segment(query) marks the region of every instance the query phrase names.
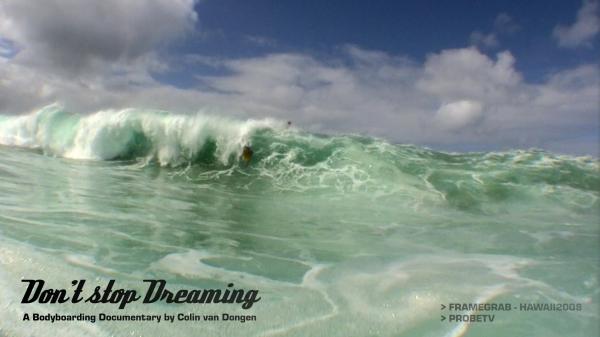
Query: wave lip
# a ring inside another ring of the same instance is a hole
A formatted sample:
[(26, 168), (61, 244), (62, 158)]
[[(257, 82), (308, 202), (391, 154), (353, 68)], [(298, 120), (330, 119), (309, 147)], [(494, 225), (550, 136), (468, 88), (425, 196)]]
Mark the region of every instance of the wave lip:
[[(90, 115), (78, 115), (67, 112), (58, 105), (50, 105), (29, 115), (19, 116), (0, 116), (0, 144), (38, 149), (49, 155), (74, 159), (138, 161), (142, 164), (184, 168), (176, 173), (196, 182), (217, 180), (237, 186), (256, 184), (282, 191), (316, 191), (340, 193), (361, 198), (376, 198), (383, 203), (398, 197), (400, 201), (409, 204), (446, 204), (454, 208), (471, 212), (496, 212), (499, 204), (524, 204), (526, 200), (546, 200), (584, 212), (597, 208), (600, 198), (600, 163), (594, 158), (562, 156), (539, 150), (526, 150), (480, 153), (445, 153), (410, 145), (396, 145), (377, 138), (347, 135), (323, 136), (288, 128), (284, 122), (269, 119), (242, 121), (200, 114), (184, 115), (152, 110), (129, 109), (100, 111)], [(239, 165), (238, 158), (246, 144), (251, 144), (255, 152), (250, 165)]]
[(232, 158), (239, 156), (242, 146), (249, 143), (253, 133), (261, 129), (275, 129), (281, 124), (269, 119), (241, 121), (199, 114), (191, 115), (171, 114), (163, 111), (131, 109), (115, 110), (103, 110), (90, 115), (82, 116), (67, 112), (61, 106), (54, 104), (24, 116), (0, 116), (0, 144), (43, 150), (45, 154), (74, 159), (99, 160), (128, 160), (142, 158), (148, 161), (155, 160), (162, 166), (176, 166), (207, 157), (216, 159), (223, 164), (229, 164)]

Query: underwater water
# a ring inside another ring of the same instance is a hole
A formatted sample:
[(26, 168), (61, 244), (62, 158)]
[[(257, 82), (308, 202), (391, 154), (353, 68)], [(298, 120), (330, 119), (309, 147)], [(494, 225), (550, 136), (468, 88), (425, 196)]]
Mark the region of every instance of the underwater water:
[[(0, 336), (342, 336), (593, 336), (599, 335), (600, 267), (600, 165), (597, 159), (557, 155), (540, 150), (453, 154), (361, 136), (326, 136), (307, 133), (274, 120), (240, 121), (207, 116), (136, 110), (104, 111), (85, 116), (65, 112), (58, 106), (49, 106), (26, 116), (0, 116), (0, 327)], [(113, 304), (21, 304), (25, 286), (20, 279), (44, 279), (50, 288), (68, 288), (73, 280), (86, 279), (88, 291), (114, 278), (117, 287), (145, 291), (144, 279), (165, 279), (172, 290), (234, 287), (259, 290), (260, 300), (247, 310), (236, 304), (202, 304), (130, 303), (123, 311)], [(25, 312), (76, 314), (80, 313), (149, 314), (178, 313), (256, 315), (256, 322), (184, 322), (167, 323), (115, 322), (22, 322)], [(581, 303), (582, 311), (486, 312), (496, 316), (491, 323), (450, 322), (439, 317), (454, 313), (439, 308), (450, 303)], [(255, 154), (249, 165), (238, 159), (245, 144), (251, 144)]]

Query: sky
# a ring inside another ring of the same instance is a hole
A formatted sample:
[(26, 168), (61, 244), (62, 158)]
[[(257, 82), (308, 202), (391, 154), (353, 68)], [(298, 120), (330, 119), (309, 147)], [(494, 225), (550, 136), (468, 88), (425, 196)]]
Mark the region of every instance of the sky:
[(24, 114), (58, 101), (69, 111), (85, 114), (107, 109), (138, 108), (167, 110), (176, 113), (207, 113), (245, 119), (266, 117), (292, 121), (297, 127), (320, 133), (354, 133), (382, 137), (396, 143), (411, 143), (448, 151), (477, 151), (540, 148), (560, 153), (598, 156), (600, 117), (600, 73), (598, 67), (600, 19), (599, 0), (567, 1), (554, 0), (507, 1), (459, 0), (455, 1), (253, 0), (1, 0), (0, 5), (0, 114)]

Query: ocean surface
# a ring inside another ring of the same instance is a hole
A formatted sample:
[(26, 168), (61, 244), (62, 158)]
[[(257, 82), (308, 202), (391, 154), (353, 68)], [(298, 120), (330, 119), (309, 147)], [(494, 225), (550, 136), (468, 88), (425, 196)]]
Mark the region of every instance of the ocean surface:
[[(445, 153), (410, 145), (396, 145), (377, 138), (347, 135), (327, 136), (308, 133), (276, 120), (243, 121), (202, 115), (179, 115), (166, 112), (141, 110), (102, 111), (86, 116), (65, 112), (54, 104), (26, 116), (0, 116), (0, 336), (462, 336), (598, 336), (600, 316), (600, 165), (597, 158), (562, 156), (538, 150), (480, 153)], [(44, 279), (50, 288), (70, 288), (72, 280), (86, 279), (86, 294), (114, 279), (118, 288), (145, 290), (144, 279), (165, 279), (170, 290), (237, 287), (258, 290), (261, 300), (245, 311), (239, 304), (177, 304), (133, 302), (121, 311), (116, 304), (20, 304), (26, 286), (20, 279)], [(168, 323), (112, 322), (23, 322), (24, 312), (75, 314), (153, 314), (176, 313), (256, 315), (255, 322), (195, 321)], [(452, 303), (526, 303), (581, 304), (581, 310), (565, 311), (454, 312), (440, 307)], [(441, 321), (452, 314), (495, 314), (491, 324)], [(239, 159), (243, 145), (251, 145), (255, 155), (248, 165)]]

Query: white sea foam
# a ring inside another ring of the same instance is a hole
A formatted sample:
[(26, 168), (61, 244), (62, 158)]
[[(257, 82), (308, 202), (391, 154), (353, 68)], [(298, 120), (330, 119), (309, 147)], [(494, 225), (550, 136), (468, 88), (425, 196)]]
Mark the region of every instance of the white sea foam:
[(250, 143), (250, 138), (253, 132), (258, 129), (282, 127), (283, 123), (268, 119), (241, 121), (201, 114), (185, 115), (170, 114), (160, 111), (132, 109), (116, 110), (105, 110), (84, 116), (72, 114), (57, 105), (50, 105), (29, 115), (10, 117), (5, 117), (0, 123), (0, 144), (5, 145), (41, 149), (49, 154), (68, 158), (94, 160), (127, 159), (136, 155), (151, 157), (155, 159), (162, 165), (178, 165), (190, 160), (210, 142), (214, 143), (216, 156), (221, 163), (228, 164), (231, 158), (239, 155), (243, 146)]

